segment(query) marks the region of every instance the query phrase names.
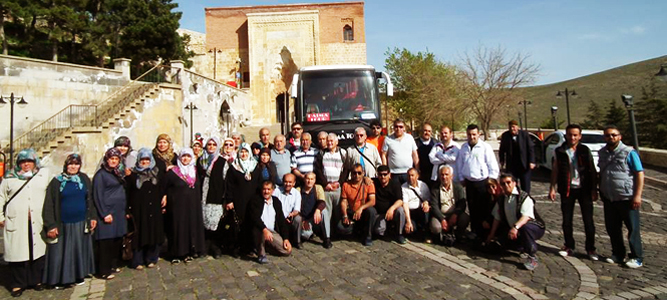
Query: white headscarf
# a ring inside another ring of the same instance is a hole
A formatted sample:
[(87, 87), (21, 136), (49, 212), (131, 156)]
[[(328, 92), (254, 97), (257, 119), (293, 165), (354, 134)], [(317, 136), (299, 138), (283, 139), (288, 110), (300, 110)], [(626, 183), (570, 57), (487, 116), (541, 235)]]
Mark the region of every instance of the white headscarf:
[[(194, 157), (194, 153), (192, 149), (190, 148), (184, 148), (180, 151), (178, 159), (177, 164), (182, 175), (192, 178), (196, 178), (196, 167), (195, 169), (196, 163)], [(185, 155), (189, 155), (193, 158), (189, 164), (187, 165), (183, 165), (181, 161), (181, 157)]]

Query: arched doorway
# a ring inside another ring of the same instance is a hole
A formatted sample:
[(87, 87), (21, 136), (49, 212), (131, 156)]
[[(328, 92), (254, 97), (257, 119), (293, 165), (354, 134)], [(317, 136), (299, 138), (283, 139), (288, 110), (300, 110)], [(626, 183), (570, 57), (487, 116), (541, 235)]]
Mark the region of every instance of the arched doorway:
[(220, 111), (220, 120), (223, 130), (225, 130), (225, 135), (226, 137), (230, 136), (231, 132), (233, 128), (232, 124), (233, 118), (231, 114), (231, 109), (227, 101), (226, 100), (222, 103)]
[(276, 96), (276, 118), (279, 123), (281, 123), (281, 133), (284, 134), (288, 133), (290, 131), (289, 126), (290, 126), (289, 122), (290, 110), (289, 93), (281, 93)]

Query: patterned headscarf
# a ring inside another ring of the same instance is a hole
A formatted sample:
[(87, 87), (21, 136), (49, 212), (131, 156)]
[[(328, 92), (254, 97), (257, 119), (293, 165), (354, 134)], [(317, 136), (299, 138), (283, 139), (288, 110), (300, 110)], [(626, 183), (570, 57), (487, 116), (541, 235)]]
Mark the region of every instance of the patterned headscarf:
[[(9, 177), (17, 178), (21, 180), (25, 180), (35, 175), (39, 170), (41, 168), (39, 159), (36, 152), (31, 148), (27, 148), (29, 149), (24, 149), (20, 151), (17, 155), (16, 163), (14, 167), (14, 170), (9, 173), (8, 176)], [(35, 163), (35, 167), (32, 171), (28, 172), (23, 172), (20, 166), (20, 164), (25, 161), (32, 161)]]
[[(221, 144), (219, 138), (215, 137), (210, 137), (207, 141), (204, 147), (204, 152), (199, 160), (200, 166), (202, 166), (205, 170), (209, 170), (218, 158), (220, 156), (220, 152), (219, 150), (222, 145)], [(208, 152), (207, 144), (211, 142), (212, 141), (217, 145), (216, 150), (212, 153)]]
[(63, 172), (55, 178), (61, 183), (60, 186), (59, 191), (62, 192), (68, 182), (72, 182), (77, 184), (79, 189), (82, 190), (84, 189), (83, 183), (79, 175), (81, 170), (76, 174), (71, 174), (67, 173), (67, 166), (72, 164), (76, 164), (81, 165), (82, 163), (81, 155), (74, 153), (69, 155), (68, 155), (64, 163)]
[[(166, 166), (170, 166), (172, 165), (172, 161), (175, 156), (175, 154), (173, 150), (173, 145), (172, 140), (169, 136), (169, 135), (163, 133), (158, 136), (156, 140), (156, 144), (154, 149), (152, 151), (153, 155), (155, 159), (160, 159), (166, 163)], [(158, 149), (157, 145), (160, 140), (164, 140), (168, 142), (169, 146), (167, 150), (164, 152), (160, 152)]]
[[(233, 163), (234, 168), (240, 172), (244, 173), (248, 178), (252, 172), (253, 172), (257, 165), (257, 161), (252, 155), (250, 147), (247, 143), (242, 143), (239, 147), (239, 149), (237, 157)], [(248, 158), (245, 160), (241, 159), (241, 154), (244, 150), (248, 152)]]
[(196, 171), (195, 166), (196, 164), (193, 158), (188, 165), (184, 165), (181, 161), (181, 158), (185, 155), (189, 155), (194, 158), (194, 154), (191, 148), (183, 148), (180, 153), (177, 162), (177, 166), (172, 169), (172, 171), (187, 183), (190, 188), (194, 188), (196, 180)]
[(125, 136), (121, 136), (117, 138), (114, 143), (114, 147), (124, 146), (128, 147), (128, 151), (125, 155), (126, 157), (132, 150), (131, 142), (129, 138)]
[(220, 146), (219, 144), (221, 154), (223, 158), (227, 160), (228, 162), (232, 163), (237, 155), (237, 151), (232, 148), (233, 149), (232, 151), (228, 153), (224, 152), (225, 151), (224, 144), (228, 142), (230, 142), (234, 145), (235, 145), (235, 141), (231, 138), (228, 138), (224, 139), (222, 144)]
[[(149, 181), (154, 185), (157, 185), (157, 176), (159, 172), (158, 168), (155, 168), (156, 163), (151, 151), (149, 148), (142, 148), (138, 151), (136, 164), (134, 170), (137, 174), (137, 178), (136, 185), (139, 190), (143, 183)], [(150, 165), (145, 168), (141, 166), (141, 160), (149, 157), (150, 161)]]
[(117, 148), (113, 147), (115, 148), (110, 148), (106, 151), (102, 165), (102, 168), (116, 176), (118, 179), (122, 181), (124, 176), (125, 175), (124, 170), (121, 169), (121, 164), (119, 163), (117, 167), (114, 168), (110, 167), (108, 163), (109, 159), (115, 156), (119, 158), (122, 162), (122, 155), (120, 151)]

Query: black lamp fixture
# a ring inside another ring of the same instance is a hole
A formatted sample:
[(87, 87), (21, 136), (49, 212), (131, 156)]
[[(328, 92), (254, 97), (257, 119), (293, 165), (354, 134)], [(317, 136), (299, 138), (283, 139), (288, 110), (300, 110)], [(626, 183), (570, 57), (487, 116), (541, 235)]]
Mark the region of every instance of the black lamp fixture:
[(570, 92), (567, 87), (564, 91), (560, 91), (560, 90), (557, 92), (556, 97), (561, 100), (563, 96), (565, 96), (566, 104), (567, 117), (568, 125), (571, 123), (570, 116), (569, 101), (569, 97), (572, 96), (572, 98), (576, 98), (578, 95), (575, 90), (571, 90)]
[[(14, 138), (13, 136), (14, 106), (15, 104), (21, 107), (25, 107), (28, 103), (22, 96), (20, 100), (15, 99), (14, 93), (11, 93), (10, 97), (1, 96), (0, 92), (0, 108), (7, 104), (10, 104), (10, 129), (9, 162), (9, 170), (13, 169), (13, 155), (14, 151), (13, 142)], [(4, 100), (7, 99), (8, 101)]]

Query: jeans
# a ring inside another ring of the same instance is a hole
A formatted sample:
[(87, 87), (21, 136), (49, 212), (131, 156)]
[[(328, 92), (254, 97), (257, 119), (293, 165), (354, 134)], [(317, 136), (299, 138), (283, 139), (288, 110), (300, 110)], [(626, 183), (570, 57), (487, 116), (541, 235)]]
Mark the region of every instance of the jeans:
[(387, 221), (385, 218), (386, 216), (386, 212), (378, 215), (378, 217), (373, 227), (373, 230), (377, 235), (384, 236), (386, 232), (387, 226), (387, 222), (392, 222), (397, 229), (397, 234), (402, 236), (405, 225), (406, 220), (404, 211), (403, 207), (398, 207), (394, 212), (393, 217), (391, 221)]
[(362, 214), (360, 219), (356, 221), (353, 218), (355, 211), (348, 208), (347, 215), (350, 221), (355, 222), (351, 225), (344, 225), (341, 219), (337, 226), (339, 234), (346, 235), (350, 235), (356, 232), (360, 232), (363, 238), (372, 238), (372, 232), (375, 222), (377, 218), (377, 210), (373, 207), (368, 207), (362, 211)]
[(574, 205), (576, 200), (578, 200), (581, 210), (582, 217), (584, 224), (586, 239), (585, 245), (586, 251), (590, 252), (595, 251), (595, 227), (593, 219), (593, 204), (590, 191), (584, 191), (580, 189), (571, 189), (569, 197), (567, 197), (563, 194), (561, 194), (561, 209), (563, 217), (562, 227), (565, 239), (565, 246), (570, 249), (575, 249), (575, 242), (573, 236), (573, 225)]
[(626, 250), (624, 244), (622, 227), (624, 223), (628, 231), (628, 239), (630, 250), (630, 258), (634, 258), (643, 259), (643, 251), (640, 230), (640, 218), (638, 209), (632, 209), (632, 200), (616, 201), (610, 201), (603, 198), (604, 204), (605, 226), (611, 241), (612, 247), (612, 254), (618, 259), (622, 260), (626, 254)]

